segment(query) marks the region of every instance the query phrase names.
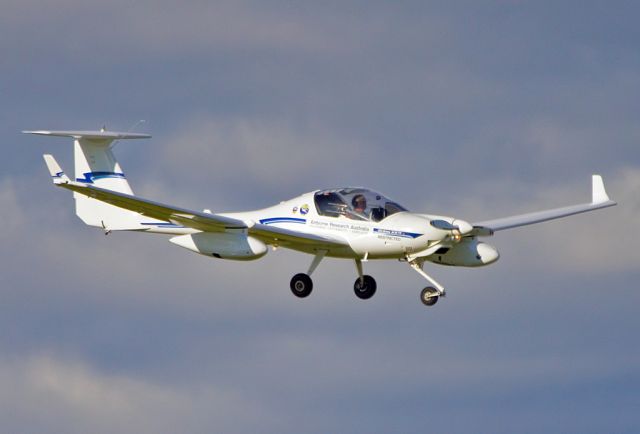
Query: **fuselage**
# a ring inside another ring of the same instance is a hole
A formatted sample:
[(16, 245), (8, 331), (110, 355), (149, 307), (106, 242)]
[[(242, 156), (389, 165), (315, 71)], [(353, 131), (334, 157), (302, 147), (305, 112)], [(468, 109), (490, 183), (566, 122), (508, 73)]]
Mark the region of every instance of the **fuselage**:
[[(248, 212), (221, 214), (226, 216), (266, 225), (271, 225), (292, 231), (313, 235), (325, 236), (330, 239), (345, 240), (346, 247), (328, 247), (326, 256), (345, 258), (387, 259), (404, 258), (408, 254), (419, 252), (431, 247), (442, 239), (442, 231), (429, 225), (430, 216), (411, 213), (407, 211), (399, 211), (377, 221), (369, 218), (357, 218), (346, 213), (322, 215), (316, 200), (319, 191), (313, 191), (268, 208)], [(317, 252), (317, 247), (300, 245), (290, 246), (285, 244), (284, 247), (309, 253)], [(437, 217), (451, 221), (454, 219), (444, 217)]]
[[(498, 259), (499, 255), (495, 248), (472, 237), (461, 237), (448, 227), (467, 223), (452, 217), (413, 213), (382, 195), (362, 188), (346, 188), (333, 190), (319, 190), (307, 193), (267, 208), (247, 212), (218, 213), (218, 215), (243, 221), (249, 229), (228, 229), (225, 234), (197, 234), (197, 230), (174, 224), (160, 223), (156, 226), (149, 227), (148, 231), (176, 235), (192, 234), (192, 237), (174, 237), (171, 241), (181, 246), (200, 253), (228, 259), (250, 260), (259, 258), (266, 253), (265, 244), (315, 254), (322, 249), (327, 257), (358, 259), (380, 259), (425, 260), (445, 265), (468, 266), (473, 267), (487, 265)], [(261, 225), (277, 228), (304, 236), (316, 237), (335, 242), (319, 245), (314, 243), (274, 242), (251, 233), (251, 228)], [(368, 205), (359, 211), (349, 199), (365, 196), (369, 199)], [(228, 246), (227, 254), (217, 254), (222, 245)], [(236, 255), (236, 251), (244, 252)]]

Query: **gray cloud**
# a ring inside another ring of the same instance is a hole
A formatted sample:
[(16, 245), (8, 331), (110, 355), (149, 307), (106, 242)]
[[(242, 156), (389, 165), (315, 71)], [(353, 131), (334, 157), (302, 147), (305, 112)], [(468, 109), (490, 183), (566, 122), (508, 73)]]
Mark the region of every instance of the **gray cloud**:
[(14, 181), (4, 178), (0, 184), (0, 205), (5, 212), (3, 218), (4, 229), (1, 234), (2, 238), (9, 238), (11, 234), (25, 230), (25, 223), (26, 217), (22, 210), (22, 208), (19, 204)]
[[(354, 432), (423, 432), (426, 425), (439, 432), (470, 432), (481, 426), (493, 432), (514, 432), (526, 426), (533, 432), (632, 432), (637, 424), (638, 351), (635, 345), (637, 292), (638, 140), (638, 45), (635, 4), (497, 2), (446, 4), (411, 2), (397, 5), (369, 2), (292, 5), (287, 2), (96, 3), (66, 0), (53, 2), (5, 2), (0, 20), (1, 147), (8, 157), (0, 182), (0, 203), (3, 217), (0, 304), (0, 393), (2, 426), (11, 431), (63, 432)], [(460, 216), (474, 221), (588, 200), (590, 173), (601, 173), (618, 207), (554, 223), (500, 233), (489, 240), (503, 252), (498, 264), (478, 270), (427, 267), (448, 288), (449, 296), (430, 311), (418, 304), (418, 291), (426, 283), (403, 263), (370, 261), (365, 269), (379, 281), (379, 293), (365, 304), (351, 293), (356, 270), (348, 261), (326, 260), (314, 274), (315, 290), (309, 300), (296, 300), (288, 291), (289, 276), (307, 268), (311, 257), (279, 250), (252, 264), (215, 261), (174, 247), (161, 236), (117, 233), (106, 237), (75, 219), (71, 195), (52, 187), (39, 155), (52, 151), (68, 170), (72, 167), (70, 143), (16, 135), (25, 128), (125, 128), (144, 117), (152, 141), (120, 144), (115, 149), (137, 194), (183, 206), (228, 211), (268, 205), (312, 189), (354, 183), (382, 190), (414, 210)]]
[[(565, 270), (569, 269), (583, 273), (609, 272), (613, 270), (636, 270), (638, 263), (635, 253), (636, 235), (639, 229), (640, 202), (638, 196), (640, 177), (639, 168), (621, 166), (618, 171), (604, 176), (605, 184), (609, 196), (619, 203), (617, 207), (569, 219), (546, 223), (542, 225), (500, 232), (486, 241), (499, 246), (504, 244), (515, 253), (526, 259), (522, 264), (523, 268), (535, 266), (547, 269)], [(489, 179), (477, 183), (462, 196), (446, 201), (443, 208), (472, 221), (478, 221), (591, 201), (591, 176), (586, 174), (581, 178), (568, 180), (562, 184), (552, 185), (547, 179), (539, 179), (534, 183), (513, 179)]]

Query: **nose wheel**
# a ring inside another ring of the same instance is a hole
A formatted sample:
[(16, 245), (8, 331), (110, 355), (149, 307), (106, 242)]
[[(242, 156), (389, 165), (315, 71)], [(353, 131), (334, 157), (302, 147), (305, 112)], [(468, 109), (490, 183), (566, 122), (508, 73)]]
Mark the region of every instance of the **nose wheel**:
[(300, 298), (304, 298), (310, 295), (311, 291), (312, 293), (313, 284), (312, 280), (308, 274), (302, 273), (298, 273), (291, 279), (290, 286), (292, 293), (296, 296)]
[(368, 275), (363, 275), (362, 278), (357, 278), (354, 284), (354, 291), (356, 296), (361, 299), (365, 300), (371, 298), (376, 292), (377, 286), (376, 282), (374, 278)]
[(426, 306), (432, 306), (436, 304), (439, 298), (440, 293), (436, 288), (427, 286), (421, 291), (420, 298), (421, 302)]

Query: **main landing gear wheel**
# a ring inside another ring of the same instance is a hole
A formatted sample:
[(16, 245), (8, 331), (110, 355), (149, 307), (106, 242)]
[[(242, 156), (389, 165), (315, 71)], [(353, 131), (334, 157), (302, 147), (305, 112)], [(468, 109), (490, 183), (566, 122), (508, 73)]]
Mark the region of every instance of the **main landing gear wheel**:
[(364, 275), (362, 279), (357, 278), (354, 284), (354, 291), (356, 296), (361, 299), (365, 300), (371, 298), (375, 294), (377, 286), (374, 278), (368, 275)]
[(421, 291), (420, 298), (421, 302), (427, 306), (432, 306), (436, 304), (439, 298), (439, 292), (436, 288), (432, 287), (426, 287)]
[(290, 288), (294, 295), (300, 298), (304, 298), (311, 294), (313, 286), (312, 280), (308, 275), (303, 273), (299, 273), (292, 277), (290, 284)]

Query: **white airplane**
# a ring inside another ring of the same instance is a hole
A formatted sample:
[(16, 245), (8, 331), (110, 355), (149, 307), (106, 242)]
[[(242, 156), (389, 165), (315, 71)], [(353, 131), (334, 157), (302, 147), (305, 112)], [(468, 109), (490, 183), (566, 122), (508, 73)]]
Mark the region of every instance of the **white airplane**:
[(376, 292), (376, 280), (363, 273), (363, 263), (371, 259), (397, 259), (405, 262), (431, 284), (421, 291), (420, 299), (426, 306), (433, 306), (445, 293), (444, 287), (422, 270), (426, 261), (443, 265), (473, 267), (489, 265), (499, 259), (497, 249), (479, 239), (498, 231), (537, 223), (616, 205), (607, 195), (600, 175), (592, 175), (592, 201), (587, 203), (475, 223), (452, 217), (411, 212), (396, 202), (379, 193), (363, 188), (337, 188), (306, 193), (271, 207), (254, 211), (230, 213), (213, 213), (207, 209), (200, 212), (148, 200), (134, 195), (124, 174), (112, 151), (114, 140), (150, 138), (150, 135), (99, 131), (25, 131), (23, 133), (74, 138), (75, 180), (69, 179), (52, 156), (47, 154), (44, 158), (55, 185), (73, 191), (76, 204), (76, 214), (88, 225), (102, 228), (107, 234), (113, 231), (138, 231), (173, 235), (170, 242), (195, 252), (215, 258), (237, 260), (254, 260), (266, 255), (269, 246), (286, 248), (314, 255), (307, 272), (297, 274), (291, 279), (290, 288), (294, 295), (303, 298), (311, 293), (313, 285), (310, 277), (325, 256), (355, 260), (358, 276), (354, 284), (355, 295), (361, 299), (370, 299)]

